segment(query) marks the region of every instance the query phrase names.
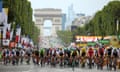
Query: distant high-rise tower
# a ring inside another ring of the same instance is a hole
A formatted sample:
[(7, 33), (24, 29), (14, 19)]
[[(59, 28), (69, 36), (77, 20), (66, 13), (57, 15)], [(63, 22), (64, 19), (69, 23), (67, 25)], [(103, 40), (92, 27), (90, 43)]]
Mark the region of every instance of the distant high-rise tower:
[(66, 27), (71, 25), (73, 20), (74, 20), (75, 16), (74, 7), (73, 9), (73, 4), (71, 4), (68, 8), (68, 13), (67, 20)]
[(83, 13), (77, 13), (75, 17), (76, 18), (83, 16), (85, 16), (85, 14)]
[(66, 20), (66, 14), (62, 14), (62, 30), (65, 30), (65, 26)]
[(74, 20), (74, 14), (75, 16), (73, 5), (72, 3), (68, 8), (68, 20), (70, 21)]

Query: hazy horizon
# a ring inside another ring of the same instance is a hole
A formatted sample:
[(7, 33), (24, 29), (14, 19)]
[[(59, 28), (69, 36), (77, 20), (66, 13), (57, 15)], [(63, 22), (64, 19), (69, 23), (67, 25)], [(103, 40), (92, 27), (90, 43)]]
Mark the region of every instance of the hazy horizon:
[(52, 8), (61, 9), (63, 13), (68, 13), (68, 7), (72, 4), (73, 4), (74, 12), (77, 13), (84, 13), (86, 15), (91, 15), (95, 14), (98, 10), (100, 10), (111, 1), (114, 1), (112, 0), (28, 0), (32, 2), (31, 3), (33, 10), (35, 9), (44, 8)]

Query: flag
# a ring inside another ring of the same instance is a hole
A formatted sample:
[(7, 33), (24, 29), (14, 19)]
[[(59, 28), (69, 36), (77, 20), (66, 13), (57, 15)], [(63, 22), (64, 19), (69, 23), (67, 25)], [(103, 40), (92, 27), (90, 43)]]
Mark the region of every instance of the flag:
[(5, 9), (2, 9), (2, 12), (0, 12), (0, 23), (3, 27), (4, 25), (5, 23), (6, 25), (6, 21), (7, 17), (4, 11), (3, 10)]
[(6, 24), (6, 39), (10, 39), (10, 32), (11, 24)]
[(21, 28), (18, 24), (16, 30), (16, 35), (15, 40), (16, 42), (20, 42), (21, 32)]
[(2, 9), (3, 3), (4, 2), (0, 1), (0, 25), (1, 25), (3, 21), (2, 14)]
[(10, 29), (9, 31), (7, 27), (6, 34), (6, 39), (10, 39)]
[(3, 28), (3, 38), (6, 39), (10, 39), (10, 30), (11, 24), (5, 24)]
[(3, 39), (6, 39), (6, 35), (7, 29), (8, 25), (7, 27), (8, 24), (5, 24), (3, 28)]
[(8, 8), (3, 8), (4, 13), (5, 11), (6, 16), (8, 16)]
[(33, 49), (34, 46), (33, 41), (34, 40), (30, 39), (30, 45)]
[(19, 42), (19, 37), (20, 36), (16, 35), (15, 40), (15, 42)]
[(27, 46), (27, 37), (23, 36), (21, 38), (21, 43), (23, 47)]
[(24, 42), (24, 47), (27, 48), (28, 46), (28, 37), (26, 35)]
[(2, 11), (3, 15), (2, 13), (3, 18), (3, 22), (4, 26), (6, 24), (8, 24), (8, 8), (3, 8), (3, 13)]
[(31, 40), (29, 35), (25, 36), (22, 36), (21, 39), (21, 45), (24, 47), (22, 48), (26, 48), (31, 47), (31, 43), (30, 45)]
[(10, 42), (12, 40), (13, 36), (13, 30), (14, 32), (13, 28), (10, 33)]
[(26, 40), (26, 46), (29, 47), (30, 45), (29, 46), (30, 41), (30, 37), (31, 36), (27, 35)]
[(0, 1), (0, 12), (2, 12), (3, 3), (4, 2)]
[(32, 47), (32, 40), (33, 39), (29, 38), (28, 47)]
[(24, 45), (25, 45), (25, 37), (22, 36), (21, 39), (21, 44)]
[(7, 27), (10, 32), (11, 28), (11, 23), (6, 25), (8, 26)]

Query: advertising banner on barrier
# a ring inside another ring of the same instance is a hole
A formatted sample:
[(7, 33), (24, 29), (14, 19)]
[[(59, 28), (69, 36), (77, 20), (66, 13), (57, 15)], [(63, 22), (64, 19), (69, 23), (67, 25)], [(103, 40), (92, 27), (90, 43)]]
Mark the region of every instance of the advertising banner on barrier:
[(76, 41), (79, 42), (77, 41), (84, 42), (94, 42), (102, 38), (102, 36), (76, 36)]
[(8, 39), (3, 39), (3, 46), (9, 46), (10, 40)]
[(76, 37), (76, 42), (95, 42), (102, 39), (102, 38), (105, 39), (111, 39), (111, 36), (104, 36), (106, 37), (98, 36), (76, 36), (75, 39)]

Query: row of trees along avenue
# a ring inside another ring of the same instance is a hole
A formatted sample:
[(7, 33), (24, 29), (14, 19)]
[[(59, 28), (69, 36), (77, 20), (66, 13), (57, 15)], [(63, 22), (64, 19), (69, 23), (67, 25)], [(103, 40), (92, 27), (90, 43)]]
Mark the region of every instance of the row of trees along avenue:
[[(68, 42), (70, 43), (73, 38), (74, 37), (71, 37), (72, 36), (79, 35), (83, 35), (81, 36), (85, 35), (100, 36), (104, 36), (113, 35), (120, 34), (120, 25), (118, 25), (118, 31), (117, 28), (117, 21), (119, 21), (120, 23), (120, 1), (112, 1), (107, 4), (109, 5), (104, 6), (104, 8), (96, 13), (90, 22), (83, 27), (79, 27), (75, 30), (70, 32), (72, 33), (71, 36), (69, 37), (69, 35), (64, 35), (63, 37), (62, 31), (59, 31), (58, 37), (59, 36), (63, 41), (63, 42), (67, 43)], [(64, 31), (68, 33), (66, 33), (64, 34), (69, 34), (69, 32), (66, 31)], [(67, 37), (71, 38), (72, 39), (68, 39), (65, 37)], [(62, 37), (59, 35), (62, 34)], [(68, 40), (67, 42), (65, 41)]]
[(3, 0), (3, 6), (4, 8), (8, 8), (9, 9), (8, 16), (8, 23), (14, 23), (16, 24), (12, 24), (12, 26), (15, 30), (16, 25), (19, 24), (20, 24), (20, 25), (22, 28), (22, 35), (28, 35), (32, 38), (35, 43), (37, 43), (39, 34), (40, 32), (38, 31), (40, 31), (36, 26), (35, 28), (35, 24), (32, 20), (32, 17), (33, 11), (31, 7), (31, 3), (27, 0)]

